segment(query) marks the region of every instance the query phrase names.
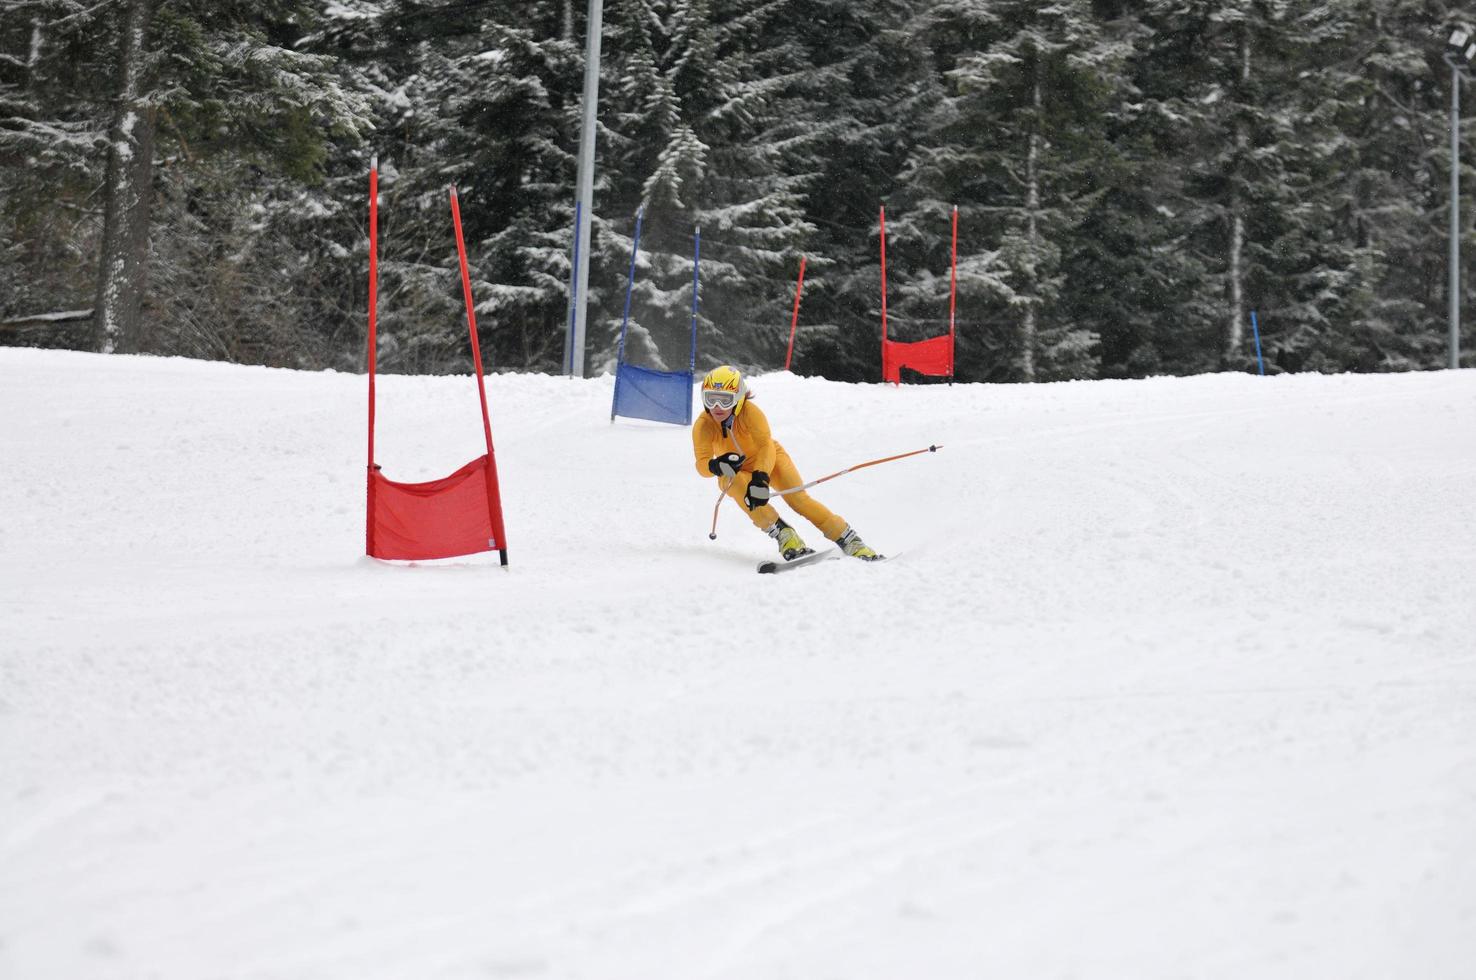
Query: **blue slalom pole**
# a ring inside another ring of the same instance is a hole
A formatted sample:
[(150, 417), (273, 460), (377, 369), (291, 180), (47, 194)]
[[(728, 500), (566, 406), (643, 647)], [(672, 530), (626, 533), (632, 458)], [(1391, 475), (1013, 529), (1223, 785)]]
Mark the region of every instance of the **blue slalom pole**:
[(1256, 311), (1252, 310), (1250, 313), (1253, 329), (1259, 372), (1261, 376), (1265, 376), (1264, 362), (1262, 356), (1262, 352)]
[[(689, 369), (689, 374), (695, 383), (695, 359), (697, 347), (700, 269), (700, 225), (694, 228), (694, 259), (691, 334)], [(687, 422), (691, 423), (691, 399), (689, 394), (687, 406)]]
[(700, 226), (696, 226), (694, 234), (694, 261), (691, 332), (691, 354), (688, 372), (695, 373), (695, 357), (697, 345), (697, 337), (699, 298), (700, 240)]
[(631, 256), (628, 274), (627, 290), (625, 295), (622, 325), (617, 347), (617, 360), (615, 380), (615, 392), (612, 401), (611, 422), (616, 418), (616, 407), (619, 403), (618, 394), (620, 383), (620, 369), (623, 364), (623, 353), (628, 326), (633, 286), (643, 214), (643, 208), (638, 208), (636, 218)]
[[(564, 370), (566, 376), (572, 375), (572, 367), (578, 295), (577, 294), (577, 274), (571, 277), (569, 324), (567, 337)], [(579, 262), (579, 234), (581, 211), (581, 202), (576, 200), (574, 215), (574, 236), (571, 269), (577, 270)]]

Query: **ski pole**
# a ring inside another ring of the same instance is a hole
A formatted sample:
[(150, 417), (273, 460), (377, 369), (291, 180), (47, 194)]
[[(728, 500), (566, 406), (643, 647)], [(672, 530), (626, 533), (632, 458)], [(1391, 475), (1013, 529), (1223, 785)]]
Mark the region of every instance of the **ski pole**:
[[(727, 485), (723, 487), (721, 477), (719, 478), (720, 492), (713, 510), (712, 525), (709, 536), (710, 541), (716, 539), (716, 527), (719, 510), (724, 498), (736, 479), (736, 473), (728, 479)], [(731, 437), (741, 457), (743, 451), (735, 432)]]
[(724, 498), (727, 494), (727, 489), (731, 487), (732, 480), (730, 479), (727, 487), (722, 487), (720, 482), (720, 492), (713, 509), (712, 525), (709, 536), (710, 540), (716, 540), (716, 527), (719, 510)]
[(932, 445), (926, 448), (861, 463), (823, 477), (807, 482), (800, 486), (772, 492), (771, 496), (781, 496), (800, 492), (819, 484), (854, 471), (864, 468), (928, 452), (934, 452), (943, 447), (936, 445)]

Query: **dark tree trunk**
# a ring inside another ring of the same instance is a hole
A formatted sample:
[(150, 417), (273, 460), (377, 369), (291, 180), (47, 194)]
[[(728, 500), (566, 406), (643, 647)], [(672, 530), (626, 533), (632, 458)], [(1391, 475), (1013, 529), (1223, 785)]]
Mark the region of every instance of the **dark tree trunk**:
[(147, 104), (148, 87), (146, 81), (147, 37), (155, 0), (129, 0), (124, 10), (120, 35), (117, 96), (109, 131), (107, 165), (104, 192), (104, 228), (99, 257), (95, 311), (98, 350), (108, 353), (136, 348), (140, 334), (142, 303), (146, 291), (155, 119), (154, 109)]

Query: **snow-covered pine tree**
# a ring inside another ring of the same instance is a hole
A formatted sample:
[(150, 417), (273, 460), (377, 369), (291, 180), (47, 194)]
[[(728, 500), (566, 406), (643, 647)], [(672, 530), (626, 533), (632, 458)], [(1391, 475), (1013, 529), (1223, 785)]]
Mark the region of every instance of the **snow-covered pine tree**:
[[(441, 0), (382, 0), (361, 4), (349, 15), (339, 9), (310, 40), (313, 49), (342, 56), (360, 77), (374, 125), (371, 141), (342, 163), (337, 195), (350, 206), (353, 222), (340, 224), (341, 242), (352, 243), (350, 282), (362, 283), (367, 265), (365, 223), (368, 164), (375, 154), (380, 167), (379, 371), (428, 374), (466, 371), (470, 356), (446, 186), (467, 176), (462, 152), (478, 134), (464, 132), (447, 108), (450, 99), (460, 98), (473, 79), (457, 62), (462, 56), (482, 51), (481, 32), (487, 20), (482, 10)], [(485, 295), (479, 238), (468, 228), (471, 269), (478, 296)], [(470, 220), (483, 211), (477, 190), (464, 190), (463, 219)], [(354, 296), (353, 322), (359, 336), (363, 336), (365, 295)], [(484, 338), (491, 335), (491, 323), (478, 323)]]
[(1326, 175), (1332, 135), (1319, 121), (1318, 107), (1330, 96), (1324, 79), (1313, 69), (1312, 37), (1303, 14), (1312, 6), (1290, 0), (1240, 0), (1211, 6), (1192, 0), (1156, 0), (1144, 13), (1145, 37), (1138, 51), (1137, 80), (1143, 92), (1142, 111), (1159, 122), (1157, 148), (1177, 162), (1177, 189), (1164, 197), (1163, 209), (1184, 236), (1184, 246), (1210, 277), (1223, 283), (1223, 291), (1210, 291), (1202, 281), (1197, 291), (1213, 308), (1185, 307), (1182, 329), (1205, 339), (1202, 357), (1170, 365), (1178, 372), (1224, 366), (1246, 369), (1255, 365), (1248, 313), (1255, 308), (1279, 329), (1301, 316), (1316, 319), (1319, 303), (1328, 304), (1325, 287), (1342, 276), (1352, 259), (1326, 252), (1325, 198), (1318, 199), (1317, 181)]
[(686, 368), (690, 338), (689, 319), (693, 222), (683, 195), (700, 175), (702, 151), (683, 118), (681, 100), (656, 48), (669, 48), (669, 11), (646, 0), (621, 2), (607, 30), (600, 133), (603, 151), (596, 154), (600, 172), (596, 211), (603, 234), (592, 240), (591, 268), (598, 262), (605, 275), (591, 277), (590, 332), (597, 346), (592, 361), (595, 370), (612, 371), (617, 357), (637, 211), (645, 212), (623, 356), (632, 363), (664, 370)]
[[(431, 373), (464, 370), (467, 356), (461, 293), (447, 207), (447, 185), (458, 185), (484, 362), (489, 369), (560, 370), (563, 354), (583, 67), (584, 11), (566, 0), (510, 1), (476, 4), (390, 0), (359, 37), (342, 33), (330, 43), (355, 54), (357, 67), (373, 83), (369, 95), (380, 125), (373, 144), (382, 162), (381, 370)], [(590, 289), (596, 297), (607, 288), (601, 248), (606, 190), (598, 185)], [(601, 153), (608, 144), (607, 134), (601, 133)]]
[(1167, 371), (1166, 364), (1183, 362), (1180, 351), (1198, 349), (1183, 329), (1182, 307), (1194, 298), (1205, 273), (1200, 262), (1182, 250), (1164, 190), (1177, 187), (1175, 158), (1155, 153), (1155, 126), (1162, 120), (1142, 115), (1142, 95), (1130, 70), (1132, 49), (1145, 35), (1135, 12), (1137, 5), (1125, 2), (1093, 4), (1103, 45), (1111, 47), (1113, 59), (1122, 63), (1097, 101), (1101, 130), (1092, 132), (1090, 168), (1093, 197), (1079, 220), (1062, 239), (1062, 272), (1065, 284), (1056, 311), (1061, 320), (1098, 336), (1094, 357), (1098, 377), (1142, 376)]
[[(91, 271), (102, 217), (94, 196), (103, 172), (97, 148), (105, 136), (105, 120), (98, 108), (107, 96), (106, 64), (97, 42), (103, 11), (41, 0), (8, 3), (0, 20), (0, 283), (0, 320), (68, 311), (86, 314), (92, 303), (96, 280)], [(90, 328), (86, 320), (64, 331), (53, 324), (25, 336), (7, 332), (5, 342), (77, 346)]]
[[(959, 374), (966, 376), (1031, 380), (1093, 376), (1096, 335), (1074, 320), (1062, 298), (1068, 288), (1064, 255), (1072, 235), (1102, 195), (1097, 172), (1113, 155), (1107, 143), (1107, 116), (1124, 54), (1122, 43), (1104, 34), (1087, 0), (1056, 0), (1050, 3), (953, 0), (932, 6), (919, 23), (945, 84), (945, 95), (925, 121), (921, 142), (901, 176), (900, 200), (918, 202), (901, 214), (895, 227), (898, 244), (926, 243), (926, 267), (946, 269), (945, 207), (952, 197), (961, 214), (960, 293), (968, 313)], [(936, 309), (947, 283), (934, 272), (897, 290), (902, 299)]]
[[(612, 192), (600, 212), (618, 217), (627, 259), (630, 223), (637, 208), (644, 208), (643, 259), (631, 319), (656, 348), (656, 366), (685, 368), (690, 335), (693, 228), (703, 228), (699, 364), (731, 361), (751, 366), (775, 366), (782, 355), (782, 335), (795, 267), (812, 228), (804, 219), (804, 191), (813, 177), (804, 164), (810, 115), (796, 97), (797, 51), (784, 40), (786, 24), (799, 8), (789, 0), (633, 0), (620, 22), (610, 85), (619, 99), (606, 117), (623, 170), (608, 175)], [(619, 325), (621, 290), (611, 290), (602, 315), (611, 355)]]
[[(299, 187), (318, 178), (327, 157), (326, 143), (334, 138), (356, 139), (365, 121), (362, 102), (339, 82), (332, 59), (296, 51), (295, 42), (310, 25), (315, 6), (305, 0), (275, 0), (271, 3), (173, 0), (157, 6), (145, 30), (142, 20), (124, 21), (137, 30), (139, 67), (133, 108), (115, 103), (114, 136), (109, 140), (110, 172), (125, 176), (135, 167), (131, 180), (108, 180), (103, 192), (110, 209), (125, 204), (119, 213), (130, 216), (127, 236), (105, 238), (99, 265), (99, 327), (103, 349), (174, 347), (168, 333), (189, 329), (188, 317), (172, 323), (167, 314), (154, 322), (164, 333), (152, 336), (130, 322), (131, 312), (147, 293), (148, 280), (141, 267), (120, 279), (115, 275), (123, 250), (138, 247), (135, 235), (148, 232), (148, 196), (142, 189), (153, 182), (156, 166), (169, 165), (177, 203), (187, 211), (197, 203), (185, 189), (195, 184), (208, 197), (220, 179), (236, 189), (250, 189), (253, 176), (284, 175)], [(153, 119), (155, 151), (143, 152), (136, 121), (132, 138), (126, 125), (130, 114)], [(121, 93), (133, 83), (125, 68), (131, 49), (123, 30), (118, 62)], [(213, 248), (236, 252), (240, 263), (254, 242), (220, 240)], [(177, 269), (176, 284), (193, 279), (192, 264)], [(206, 278), (197, 284), (212, 288), (216, 281)]]
[[(1446, 262), (1449, 155), (1449, 69), (1439, 61), (1440, 42), (1466, 12), (1459, 5), (1446, 3), (1395, 7), (1369, 0), (1306, 5), (1298, 14), (1298, 33), (1313, 43), (1299, 73), (1305, 97), (1298, 129), (1312, 180), (1309, 190), (1318, 207), (1319, 234), (1310, 237), (1306, 264), (1284, 311), (1267, 318), (1268, 345), (1288, 370), (1402, 370), (1443, 366), (1447, 355)], [(1463, 198), (1472, 172), (1469, 142), (1464, 148)]]
[(447, 168), (463, 188), (463, 217), (478, 278), (474, 283), (487, 364), (557, 372), (562, 365), (573, 210), (572, 198), (582, 77), (583, 47), (564, 34), (565, 4), (518, 2), (482, 25), (477, 49), (460, 54), (453, 63), (452, 88), (444, 93), (442, 104), (459, 135), (450, 145), (459, 149)]
[(812, 65), (791, 36), (795, 22), (813, 13), (809, 5), (795, 0), (719, 0), (718, 60), (726, 70), (700, 133), (713, 149), (709, 183), (701, 200), (704, 235), (704, 310), (715, 328), (706, 345), (711, 362), (739, 360), (768, 370), (782, 365), (798, 263), (817, 229), (806, 213), (808, 196), (820, 178), (817, 148), (821, 116), (804, 85)]
[(880, 302), (878, 256), (878, 204), (893, 195), (896, 177), (913, 145), (915, 125), (933, 103), (936, 87), (925, 46), (909, 27), (915, 4), (901, 0), (815, 0), (790, 8), (781, 25), (795, 70), (793, 83), (802, 114), (796, 117), (807, 132), (795, 165), (818, 176), (806, 185), (806, 216), (814, 230), (803, 247), (809, 258), (793, 370), (837, 379), (875, 381), (879, 376)]

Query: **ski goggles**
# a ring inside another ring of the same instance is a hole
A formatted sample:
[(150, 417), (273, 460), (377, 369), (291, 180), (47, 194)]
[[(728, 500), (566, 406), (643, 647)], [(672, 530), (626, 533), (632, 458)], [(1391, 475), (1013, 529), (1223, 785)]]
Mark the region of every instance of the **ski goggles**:
[(703, 389), (702, 394), (702, 400), (705, 407), (732, 410), (736, 405), (739, 395), (733, 391), (718, 389)]

